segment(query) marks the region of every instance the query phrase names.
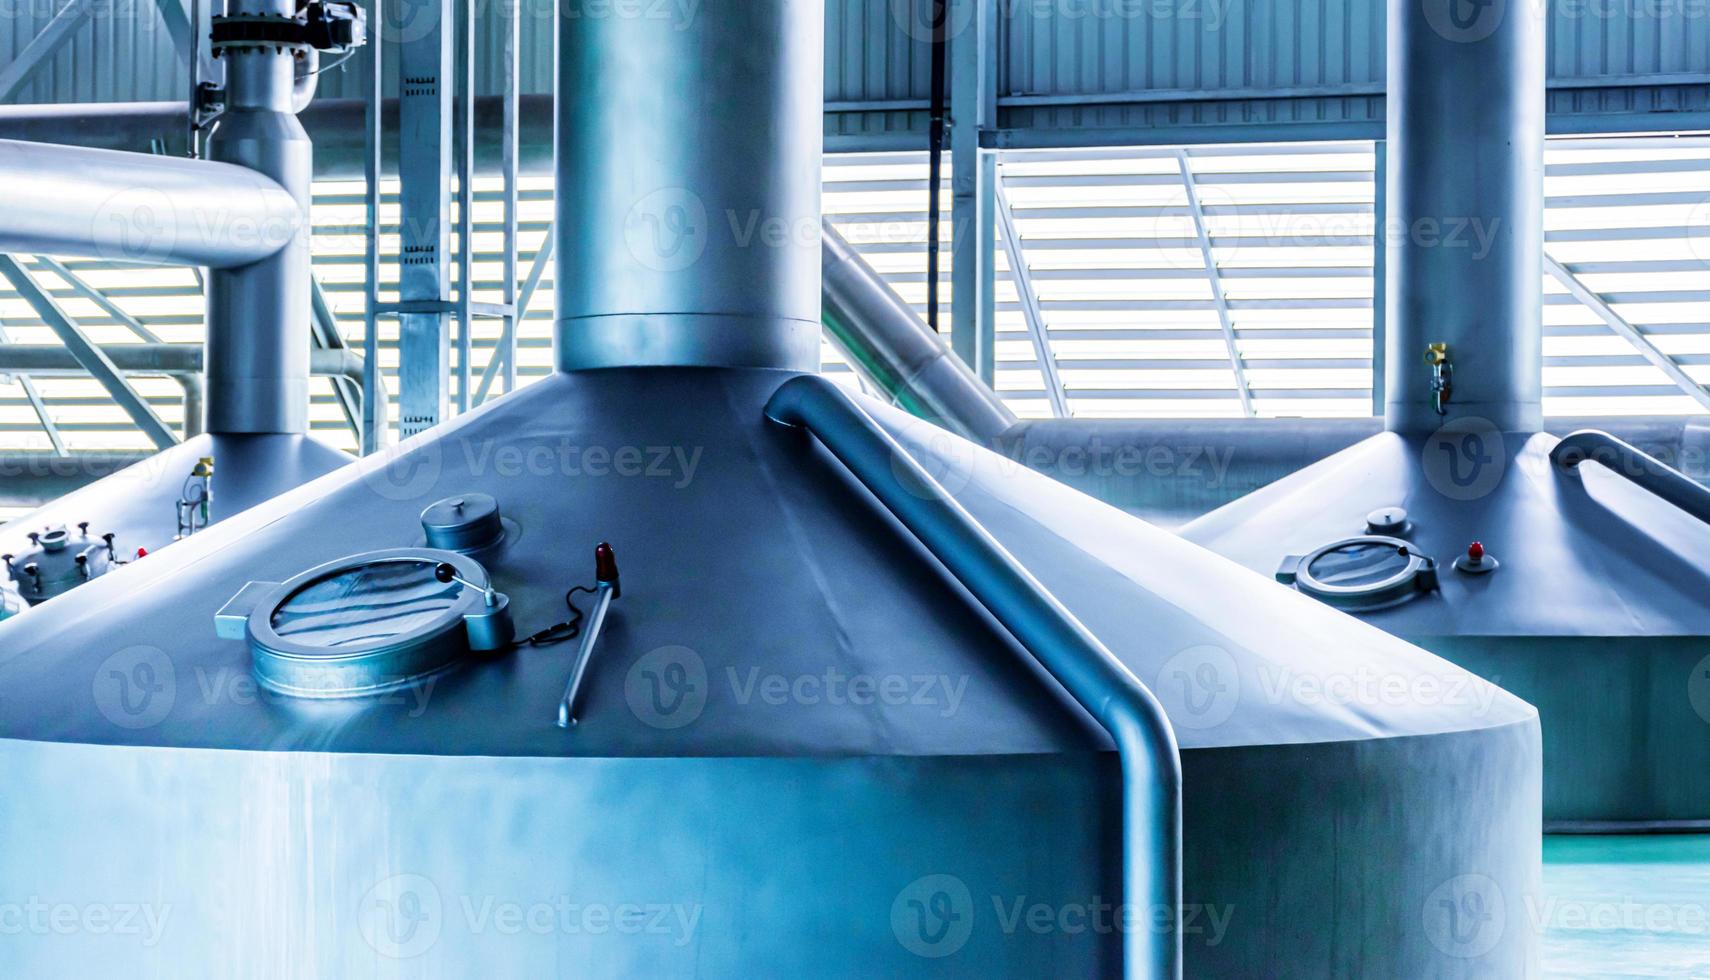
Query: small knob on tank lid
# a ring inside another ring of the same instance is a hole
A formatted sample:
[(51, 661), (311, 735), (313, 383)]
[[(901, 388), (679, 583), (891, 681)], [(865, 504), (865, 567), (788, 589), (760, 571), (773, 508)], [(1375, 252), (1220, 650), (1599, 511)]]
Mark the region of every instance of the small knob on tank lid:
[(1475, 540), (1469, 544), (1464, 555), (1456, 559), (1454, 565), (1456, 569), (1462, 572), (1476, 575), (1489, 573), (1499, 567), (1500, 563), (1495, 557), (1489, 554), (1481, 541)]
[(613, 549), (609, 543), (603, 541), (595, 547), (596, 579), (597, 584), (605, 584), (611, 587), (614, 599), (621, 595), (620, 579)]

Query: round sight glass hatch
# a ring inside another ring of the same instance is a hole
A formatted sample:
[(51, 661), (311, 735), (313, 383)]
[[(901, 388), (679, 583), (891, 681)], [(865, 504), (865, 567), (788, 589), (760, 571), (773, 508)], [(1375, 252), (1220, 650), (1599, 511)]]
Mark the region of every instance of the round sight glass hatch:
[(1366, 535), (1332, 542), (1315, 550), (1299, 561), (1293, 576), (1293, 584), (1301, 591), (1328, 603), (1346, 608), (1370, 610), (1392, 605), (1437, 587), (1435, 561), (1419, 554), (1409, 542), (1398, 538), (1378, 535)]
[(1344, 588), (1368, 588), (1388, 582), (1409, 571), (1413, 561), (1410, 552), (1386, 542), (1366, 539), (1350, 541), (1319, 552), (1310, 562), (1308, 570), (1313, 580), (1321, 584)]
[(333, 650), (359, 644), (391, 640), (419, 632), (441, 620), (457, 603), (465, 588), (456, 582), (443, 583), (434, 576), (438, 563), (423, 559), (387, 561), (348, 569), (310, 583), (297, 590), (273, 611), (270, 622), (275, 634), (296, 644)]
[[(403, 687), (468, 658), (472, 653), (470, 623), (488, 617), (509, 618), (503, 602), (488, 607), (483, 592), (462, 583), (485, 586), (489, 577), (480, 562), (459, 553), (421, 548), (402, 548), (356, 555), (311, 569), (274, 588), (249, 614), (247, 632), (257, 679), (270, 689), (301, 697), (340, 698), (379, 693)], [(450, 566), (459, 582), (438, 574), (442, 566)]]

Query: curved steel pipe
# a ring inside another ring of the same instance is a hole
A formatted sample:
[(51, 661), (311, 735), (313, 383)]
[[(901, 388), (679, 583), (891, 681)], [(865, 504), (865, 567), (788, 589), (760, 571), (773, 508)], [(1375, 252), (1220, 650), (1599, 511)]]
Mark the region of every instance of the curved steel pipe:
[(1162, 708), (1145, 685), (956, 501), (926, 470), (834, 384), (818, 376), (800, 376), (779, 387), (764, 409), (770, 420), (809, 431), (885, 506), (1069, 693), (1110, 735), (1120, 753), (1123, 784), (1123, 902), (1150, 912), (1167, 908), (1173, 928), (1165, 934), (1138, 928), (1125, 934), (1123, 976), (1129, 980), (1181, 977), (1181, 763), (1174, 733)]
[(854, 366), (898, 406), (988, 446), (1017, 422), (1015, 416), (990, 389), (920, 320), (906, 303), (840, 234), (829, 220), (822, 220), (822, 321), (828, 335)]
[(1587, 460), (1598, 463), (1706, 523), (1710, 523), (1710, 490), (1689, 477), (1629, 443), (1601, 430), (1584, 429), (1567, 434), (1551, 451), (1550, 460), (1564, 469), (1571, 470)]
[(0, 253), (46, 254), (227, 269), (256, 263), (277, 254), (301, 234), (304, 222), (297, 200), (274, 180), (245, 167), (224, 163), (51, 144), (0, 140)]

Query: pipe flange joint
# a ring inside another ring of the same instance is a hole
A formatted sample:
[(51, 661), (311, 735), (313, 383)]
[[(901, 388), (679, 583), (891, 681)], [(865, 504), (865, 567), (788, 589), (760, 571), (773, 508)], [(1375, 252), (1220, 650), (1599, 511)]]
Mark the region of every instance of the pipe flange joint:
[(312, 48), (309, 26), (305, 18), (293, 16), (266, 14), (236, 14), (211, 16), (211, 48), (214, 58), (229, 50), (270, 50), (281, 53), (288, 51), (300, 56)]

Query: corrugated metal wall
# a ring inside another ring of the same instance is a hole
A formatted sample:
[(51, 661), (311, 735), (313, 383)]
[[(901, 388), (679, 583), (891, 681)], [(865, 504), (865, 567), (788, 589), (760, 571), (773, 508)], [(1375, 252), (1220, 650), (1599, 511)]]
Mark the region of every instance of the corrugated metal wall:
[[(187, 70), (164, 26), (155, 0), (101, 0), (63, 48), (11, 101), (19, 103), (183, 99), (187, 83)], [(64, 5), (64, 0), (10, 0), (0, 21), (0, 65), (10, 64)]]
[[(1133, 141), (1152, 128), (1166, 141), (1204, 127), (1209, 139), (1232, 139), (1225, 127), (1263, 130), (1262, 139), (1288, 138), (1289, 128), (1344, 126), (1341, 136), (1371, 139), (1382, 116), (1385, 0), (993, 0), (999, 9), (998, 91), (1005, 145)], [(1684, 128), (1649, 113), (1710, 112), (1710, 5), (1694, 0), (1556, 0), (1550, 4), (1551, 113), (1576, 117), (1559, 131)], [(928, 30), (922, 12), (928, 0), (826, 0), (827, 134), (845, 138), (845, 148), (892, 134), (922, 132), (928, 91)], [(155, 0), (98, 0), (95, 15), (16, 102), (172, 99), (183, 96), (185, 72), (162, 26)], [(549, 91), (554, 0), (516, 0), (521, 4), (523, 91)], [(0, 29), (0, 65), (10, 61), (50, 19), (62, 0), (16, 0)], [(477, 72), (483, 92), (497, 92), (499, 44), (511, 0), (476, 0), (481, 27)], [(651, 17), (699, 17), (703, 0), (573, 0), (577, 16), (610, 16), (620, 2), (638, 5)], [(356, 78), (334, 70), (323, 79), (328, 97), (356, 95)], [(962, 37), (970, 4), (957, 3), (949, 30)]]
[[(1005, 128), (1087, 126), (1120, 127), (1248, 122), (1270, 123), (1381, 118), (1381, 100), (1368, 97), (1252, 100), (1242, 95), (1352, 85), (1380, 92), (1384, 74), (1384, 3), (1373, 0), (1183, 0), (1167, 4), (1112, 0), (1018, 0), (1004, 23), (1008, 40), (1001, 64), (999, 93), (1007, 103)], [(1087, 102), (1071, 108), (1051, 108), (1053, 102)]]

